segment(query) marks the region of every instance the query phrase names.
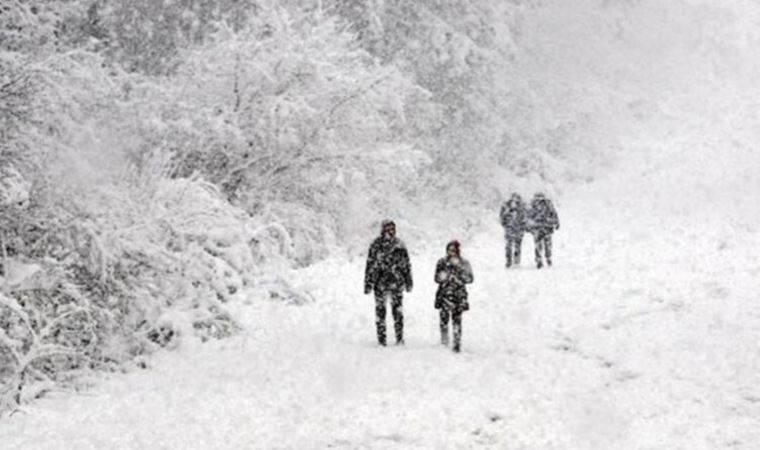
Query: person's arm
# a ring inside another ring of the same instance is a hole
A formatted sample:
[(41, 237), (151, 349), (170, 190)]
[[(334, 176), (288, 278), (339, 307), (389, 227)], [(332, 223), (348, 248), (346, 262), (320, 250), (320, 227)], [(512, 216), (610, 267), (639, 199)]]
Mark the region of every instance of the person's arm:
[(525, 213), (525, 228), (528, 232), (532, 232), (535, 226), (535, 220), (534, 218), (535, 214), (533, 209), (527, 209)]
[(365, 269), (364, 290), (365, 294), (369, 294), (372, 290), (376, 278), (377, 250), (374, 242), (370, 246), (369, 250)]
[(466, 277), (464, 264), (467, 262), (461, 258), (457, 258), (447, 262), (448, 278), (448, 282), (456, 286), (463, 286), (466, 282)]
[(461, 266), (461, 281), (465, 284), (469, 284), (474, 281), (474, 277), (471, 266), (469, 262), (463, 259)]
[(449, 274), (446, 268), (445, 262), (443, 259), (438, 261), (435, 272), (434, 279), (436, 283), (441, 284), (447, 281), (449, 277)]
[(558, 230), (560, 225), (559, 226), (559, 221), (557, 213), (555, 208), (554, 207), (553, 202), (548, 203), (550, 207), (550, 211), (552, 222), (553, 227)]
[(404, 273), (405, 283), (407, 292), (411, 292), (413, 287), (413, 279), (412, 274), (411, 261), (408, 250), (403, 246)]

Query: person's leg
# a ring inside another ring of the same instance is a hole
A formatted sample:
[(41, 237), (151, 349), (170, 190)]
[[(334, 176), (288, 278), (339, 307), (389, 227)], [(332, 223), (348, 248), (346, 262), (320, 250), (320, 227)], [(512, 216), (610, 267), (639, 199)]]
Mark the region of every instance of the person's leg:
[(459, 352), (461, 348), (462, 324), (462, 310), (459, 308), (455, 308), (452, 312), (453, 338), (454, 342), (453, 349), (455, 352)]
[(552, 264), (552, 233), (550, 233), (552, 232), (546, 233), (544, 240), (544, 249), (546, 261), (549, 266), (553, 265)]
[(448, 345), (449, 341), (449, 334), (448, 330), (449, 316), (450, 316), (449, 311), (444, 307), (439, 308), (440, 322), (441, 343), (444, 345)]
[(394, 321), (394, 327), (397, 344), (404, 344), (403, 333), (404, 320), (402, 304), (403, 294), (401, 290), (394, 290), (392, 293), (392, 313)]
[(535, 258), (536, 263), (538, 268), (542, 268), (542, 258), (543, 234), (539, 230), (533, 234), (534, 238)]
[(515, 237), (514, 242), (513, 261), (515, 265), (519, 265), (520, 264), (521, 252), (522, 240), (522, 236), (519, 236)]
[(506, 266), (509, 267), (512, 265), (513, 257), (512, 259), (514, 242), (512, 237), (510, 236), (506, 236), (506, 244), (505, 248), (506, 252)]
[(375, 290), (375, 301), (376, 323), (377, 337), (379, 345), (386, 345), (386, 325), (385, 321), (386, 313), (386, 291)]

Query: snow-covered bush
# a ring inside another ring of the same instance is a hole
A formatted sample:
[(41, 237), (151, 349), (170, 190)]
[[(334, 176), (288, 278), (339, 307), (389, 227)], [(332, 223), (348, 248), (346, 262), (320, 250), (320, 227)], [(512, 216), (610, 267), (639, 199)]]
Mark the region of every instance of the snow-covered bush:
[(29, 82), (28, 103), (9, 101), (3, 96), (5, 120), (0, 166), (3, 178), (0, 184), (0, 333), (0, 411), (5, 409), (79, 373), (94, 368), (114, 368), (133, 357), (162, 346), (172, 346), (193, 335), (204, 339), (229, 335), (237, 327), (223, 304), (243, 291), (269, 256), (253, 254), (257, 226), (245, 212), (231, 205), (214, 186), (197, 179), (170, 178), (159, 155), (140, 166), (130, 161), (127, 149), (135, 140), (118, 141), (129, 128), (129, 106), (119, 102), (118, 73), (107, 73), (96, 55), (78, 51), (29, 61), (23, 68), (12, 66), (11, 78)]
[[(223, 26), (203, 44), (186, 49), (173, 77), (165, 79), (136, 76), (124, 77), (124, 96), (136, 118), (123, 134), (143, 136), (128, 152), (137, 164), (153, 151), (171, 155), (171, 177), (192, 177), (198, 175), (218, 186), (228, 200), (267, 223), (276, 223), (286, 230), (298, 264), (307, 264), (324, 256), (328, 246), (340, 239), (345, 208), (352, 196), (395, 197), (410, 184), (408, 179), (387, 177), (388, 166), (417, 163), (419, 150), (403, 143), (397, 130), (404, 127), (406, 98), (420, 92), (393, 67), (384, 67), (358, 45), (343, 24), (327, 16), (316, 22), (313, 17), (264, 4), (238, 29)], [(384, 181), (382, 185), (366, 186), (360, 191), (347, 189), (336, 182), (354, 174)], [(398, 149), (388, 163), (376, 157), (390, 146)], [(371, 201), (358, 213), (365, 216), (378, 213)], [(417, 164), (408, 174), (421, 175)]]
[(230, 205), (214, 186), (199, 180), (134, 177), (128, 176), (110, 185), (100, 185), (95, 192), (67, 191), (76, 198), (62, 204), (35, 205), (13, 223), (4, 225), (3, 250), (0, 313), (0, 355), (4, 369), (0, 373), (0, 386), (6, 406), (22, 400), (21, 389), (29, 387), (29, 395), (35, 395), (38, 389), (84, 369), (110, 367), (158, 347), (180, 345), (183, 339), (193, 336), (203, 339), (229, 336), (237, 326), (223, 305), (243, 293), (263, 270), (261, 266), (279, 255), (270, 238), (244, 211)]

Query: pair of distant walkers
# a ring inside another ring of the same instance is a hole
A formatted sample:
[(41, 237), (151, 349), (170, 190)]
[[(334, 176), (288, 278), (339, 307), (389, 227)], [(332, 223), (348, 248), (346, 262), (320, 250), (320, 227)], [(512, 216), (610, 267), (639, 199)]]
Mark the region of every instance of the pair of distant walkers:
[(552, 235), (554, 231), (559, 229), (559, 220), (553, 204), (543, 193), (536, 193), (527, 209), (519, 194), (513, 193), (509, 199), (502, 206), (500, 212), (500, 221), (504, 229), (506, 242), (505, 248), (506, 254), (506, 267), (520, 264), (521, 249), (524, 232), (532, 233), (534, 239), (535, 259), (537, 268), (543, 268), (543, 259), (548, 266), (552, 266)]
[[(374, 240), (370, 246), (365, 271), (364, 290), (365, 294), (375, 293), (376, 326), (378, 343), (382, 346), (386, 346), (386, 310), (389, 297), (393, 317), (396, 341), (397, 345), (404, 345), (403, 328), (403, 291), (412, 292), (413, 282), (409, 254), (404, 244), (396, 235), (396, 227), (394, 221), (386, 220), (381, 224), (381, 235)], [(455, 240), (448, 243), (446, 247), (446, 256), (437, 262), (434, 277), (438, 287), (435, 298), (435, 308), (439, 310), (440, 322), (441, 344), (449, 346), (449, 321), (453, 328), (453, 351), (459, 352), (461, 348), (462, 324), (462, 313), (468, 310), (467, 291), (465, 285), (473, 282), (473, 273), (470, 263), (461, 257), (461, 244)]]

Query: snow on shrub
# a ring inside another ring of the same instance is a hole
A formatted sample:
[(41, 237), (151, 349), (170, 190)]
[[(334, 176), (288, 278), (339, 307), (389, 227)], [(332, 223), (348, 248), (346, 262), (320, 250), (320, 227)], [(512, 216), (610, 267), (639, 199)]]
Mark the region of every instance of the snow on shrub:
[(0, 168), (0, 207), (8, 207), (13, 205), (18, 206), (23, 206), (29, 199), (29, 184), (15, 167), (8, 165)]
[(132, 180), (100, 188), (97, 192), (82, 196), (77, 203), (49, 217), (32, 210), (26, 220), (36, 223), (37, 231), (24, 234), (29, 224), (16, 224), (23, 244), (5, 246), (16, 256), (5, 256), (0, 284), (0, 362), (1, 406), (8, 407), (23, 401), (25, 390), (62, 381), (74, 372), (100, 367), (110, 367), (156, 348), (177, 346), (190, 336), (198, 336), (203, 340), (228, 336), (236, 330), (235, 321), (226, 310), (225, 304), (241, 295), (246, 287), (254, 283), (265, 261), (276, 253), (263, 254), (259, 251), (276, 248), (271, 243), (257, 247), (254, 242), (268, 242), (260, 228), (245, 212), (230, 205), (213, 185), (199, 180), (162, 178), (139, 186)]

